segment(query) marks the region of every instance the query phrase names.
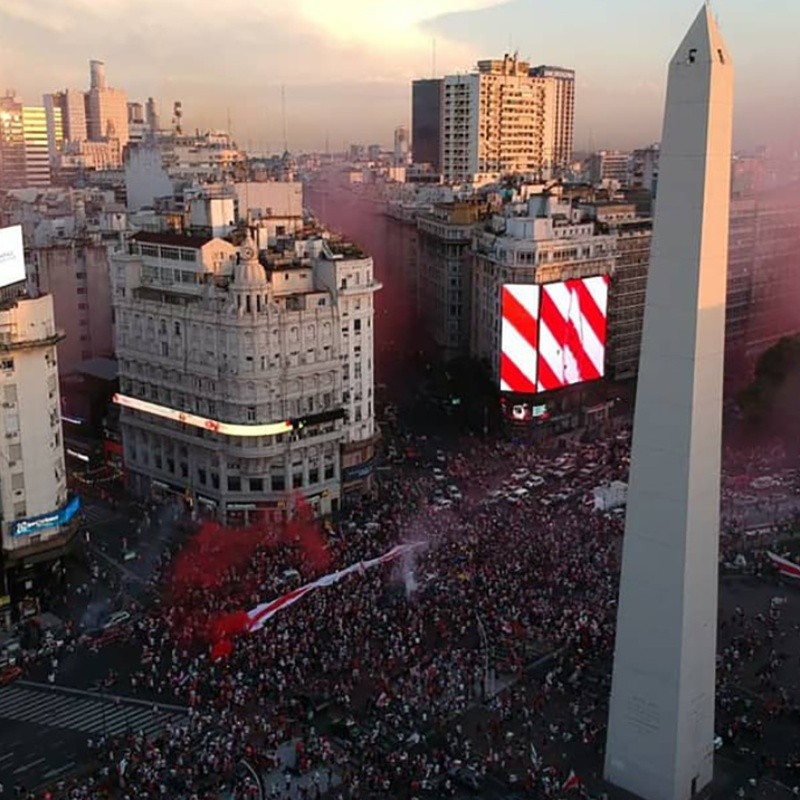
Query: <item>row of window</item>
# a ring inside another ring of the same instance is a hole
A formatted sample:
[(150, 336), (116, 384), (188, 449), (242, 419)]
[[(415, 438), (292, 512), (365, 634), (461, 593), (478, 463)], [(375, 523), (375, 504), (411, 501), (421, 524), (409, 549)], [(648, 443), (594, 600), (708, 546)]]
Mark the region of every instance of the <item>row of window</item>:
[[(288, 486), (284, 472), (277, 472), (268, 477), (245, 477), (229, 475), (226, 482), (227, 492), (240, 492), (257, 493), (267, 491), (277, 492), (315, 486), (320, 482), (320, 474), (325, 482), (335, 479), (335, 465), (331, 462), (325, 464), (321, 472), (318, 465), (309, 466), (307, 480), (305, 480), (302, 468), (292, 470)], [(156, 452), (152, 459), (155, 469), (183, 478), (188, 478), (189, 468), (186, 462), (176, 463), (172, 457), (164, 458)], [(196, 475), (198, 484), (202, 487), (210, 487), (216, 490), (220, 490), (220, 477), (217, 472), (209, 471), (205, 468), (198, 468)], [(137, 462), (139, 451), (134, 447), (129, 447), (127, 455), (131, 462)], [(141, 451), (141, 464), (149, 467), (150, 459), (147, 449)]]

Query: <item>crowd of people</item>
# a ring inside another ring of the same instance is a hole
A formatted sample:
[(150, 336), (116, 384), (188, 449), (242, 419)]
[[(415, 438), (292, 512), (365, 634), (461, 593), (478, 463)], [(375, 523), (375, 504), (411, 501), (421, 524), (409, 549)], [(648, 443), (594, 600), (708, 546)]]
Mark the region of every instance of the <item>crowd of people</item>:
[[(597, 513), (589, 500), (594, 484), (625, 478), (629, 433), (617, 429), (528, 447), (513, 442), (467, 438), (449, 450), (437, 472), (408, 459), (383, 474), (374, 497), (349, 508), (327, 534), (325, 563), (310, 555), (302, 537), (262, 527), (237, 540), (236, 557), (192, 571), (193, 550), (166, 554), (156, 580), (160, 597), (131, 627), (142, 659), (118, 676), (117, 691), (184, 704), (189, 710), (185, 721), (152, 738), (136, 733), (92, 743), (97, 769), (89, 777), (51, 789), (51, 797), (216, 800), (223, 788), (241, 798), (255, 796), (254, 774), (273, 774), (287, 765), (277, 754), (290, 743), (289, 773), (266, 786), (269, 797), (396, 798), (421, 798), (435, 790), (441, 796), (497, 779), (529, 797), (600, 796), (599, 755), (603, 746), (623, 522), (620, 515)], [(724, 634), (719, 705), (725, 740), (753, 752), (761, 774), (792, 774), (792, 761), (772, 763), (756, 745), (767, 716), (788, 718), (798, 712), (798, 696), (773, 679), (783, 657), (775, 640), (780, 608), (761, 620), (738, 609)], [(411, 541), (425, 543), (405, 559), (310, 594), (277, 616), (259, 633), (238, 635), (223, 657), (212, 657), (216, 621), (252, 607), (324, 572), (376, 556), (393, 544)], [(742, 671), (753, 659), (766, 665), (758, 679), (771, 704), (742, 705)], [(723, 557), (764, 542), (745, 538), (732, 519), (723, 535)], [(510, 490), (514, 470), (546, 477), (546, 483), (521, 497)], [(444, 484), (457, 486), (461, 501), (444, 509), (432, 500)], [(426, 444), (397, 434), (397, 452), (412, 449), (424, 459)], [(176, 578), (202, 572), (202, 582)], [(581, 474), (580, 465), (595, 464), (590, 476)], [(552, 477), (556, 462), (563, 477)]]

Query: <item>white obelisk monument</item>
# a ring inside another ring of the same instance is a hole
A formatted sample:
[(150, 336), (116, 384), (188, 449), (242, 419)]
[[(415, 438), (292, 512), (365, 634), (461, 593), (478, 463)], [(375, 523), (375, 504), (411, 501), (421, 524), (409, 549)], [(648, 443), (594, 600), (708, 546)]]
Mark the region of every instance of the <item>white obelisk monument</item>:
[(647, 800), (688, 800), (711, 781), (713, 773), (722, 395), (734, 72), (731, 59), (708, 4), (704, 5), (670, 63), (636, 403), (605, 767), (605, 779)]

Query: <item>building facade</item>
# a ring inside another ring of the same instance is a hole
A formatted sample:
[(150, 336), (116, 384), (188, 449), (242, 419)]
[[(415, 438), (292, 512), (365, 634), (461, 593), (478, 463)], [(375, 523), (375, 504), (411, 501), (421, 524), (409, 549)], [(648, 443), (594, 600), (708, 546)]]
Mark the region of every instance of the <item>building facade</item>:
[(67, 90), (44, 95), (44, 103), (46, 108), (58, 109), (61, 114), (63, 129), (63, 137), (65, 141), (76, 142), (84, 142), (88, 137), (88, 130), (87, 125), (85, 92), (78, 90)]
[(82, 362), (95, 358), (112, 356), (114, 351), (108, 249), (104, 244), (84, 234), (65, 241), (52, 241), (48, 245), (29, 249), (27, 269), (30, 284), (53, 298), (55, 320), (65, 335), (58, 345), (59, 368), (62, 373), (67, 374), (77, 369)]
[(374, 279), (372, 260), (357, 249), (318, 238), (294, 241), (291, 248), (262, 254), (263, 265), (249, 234), (239, 250), (225, 240), (160, 234), (137, 234), (112, 260), (125, 467), (132, 484), (141, 491), (157, 487), (191, 495), (208, 512), (230, 524), (252, 522), (265, 517), (286, 517), (300, 492), (319, 514), (335, 511), (348, 493), (370, 487), (375, 441), (373, 382), (373, 294), (381, 287)]
[(645, 296), (652, 235), (652, 220), (634, 217), (609, 223), (606, 230), (616, 237), (613, 279), (609, 289), (608, 320), (608, 341), (606, 353), (607, 376), (613, 380), (625, 380), (635, 377), (638, 373), (645, 302)]
[(91, 84), (86, 97), (86, 111), (88, 136), (90, 140), (99, 141), (114, 139), (119, 141), (120, 147), (124, 147), (129, 140), (127, 95), (124, 91), (108, 87), (104, 63), (99, 61), (90, 61)]
[(562, 166), (567, 147), (571, 150), (572, 120), (574, 113), (574, 74), (569, 82), (568, 71), (542, 67), (533, 68), (515, 56), (507, 55), (503, 58), (479, 61), (475, 73), (446, 76), (443, 82), (441, 144), (441, 170), (446, 183), (485, 182), (506, 174), (531, 174), (548, 177)]
[(443, 90), (443, 79), (422, 79), (412, 82), (412, 151), (414, 164), (430, 164), (435, 173), (439, 173), (441, 169), (442, 98)]
[(630, 173), (630, 153), (613, 150), (600, 150), (590, 156), (588, 165), (589, 179), (595, 185), (611, 181), (615, 182), (624, 187), (628, 185)]
[(432, 211), (417, 215), (417, 289), (422, 320), (432, 335), (436, 345), (445, 360), (468, 355), (469, 341), (471, 285), (471, 247), (474, 228), (479, 216), (479, 207), (473, 203), (436, 204)]
[(12, 93), (0, 98), (0, 187), (7, 190), (12, 189), (50, 186), (51, 179), (51, 160), (63, 141), (61, 111), (57, 108), (50, 111), (44, 106), (28, 106)]
[(545, 156), (556, 173), (565, 173), (570, 167), (572, 160), (574, 137), (575, 89), (575, 74), (574, 70), (553, 66), (540, 65), (531, 69), (530, 73), (532, 77), (547, 79), (552, 82), (555, 94), (554, 111), (549, 121), (553, 131), (547, 135), (547, 141), (552, 143), (552, 151)]
[(616, 236), (597, 232), (596, 223), (549, 194), (538, 194), (516, 208), (508, 208), (504, 217), (495, 217), (486, 228), (477, 232), (474, 239), (470, 349), (472, 356), (486, 365), (491, 379), (496, 385), (500, 385), (502, 345), (502, 287), (508, 284), (542, 285), (573, 279), (612, 275), (614, 269)]
[(44, 588), (53, 589), (55, 564), (67, 551), (74, 538), (78, 500), (68, 498), (62, 439), (56, 346), (63, 335), (55, 326), (52, 296), (22, 298), (5, 303), (0, 312), (0, 390), (2, 397), (0, 452), (0, 500), (2, 511), (3, 574), (0, 594), (11, 599), (4, 610), (18, 613), (26, 603), (36, 609), (36, 595)]

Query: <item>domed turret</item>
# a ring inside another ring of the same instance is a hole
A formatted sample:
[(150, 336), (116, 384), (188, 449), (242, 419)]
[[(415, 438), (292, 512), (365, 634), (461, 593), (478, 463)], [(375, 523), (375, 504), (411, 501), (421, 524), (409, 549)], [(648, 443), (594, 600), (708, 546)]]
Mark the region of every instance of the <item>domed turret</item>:
[(257, 290), (266, 287), (268, 283), (264, 269), (258, 259), (257, 249), (249, 231), (239, 249), (239, 262), (234, 266), (233, 281), (233, 286), (237, 289)]

